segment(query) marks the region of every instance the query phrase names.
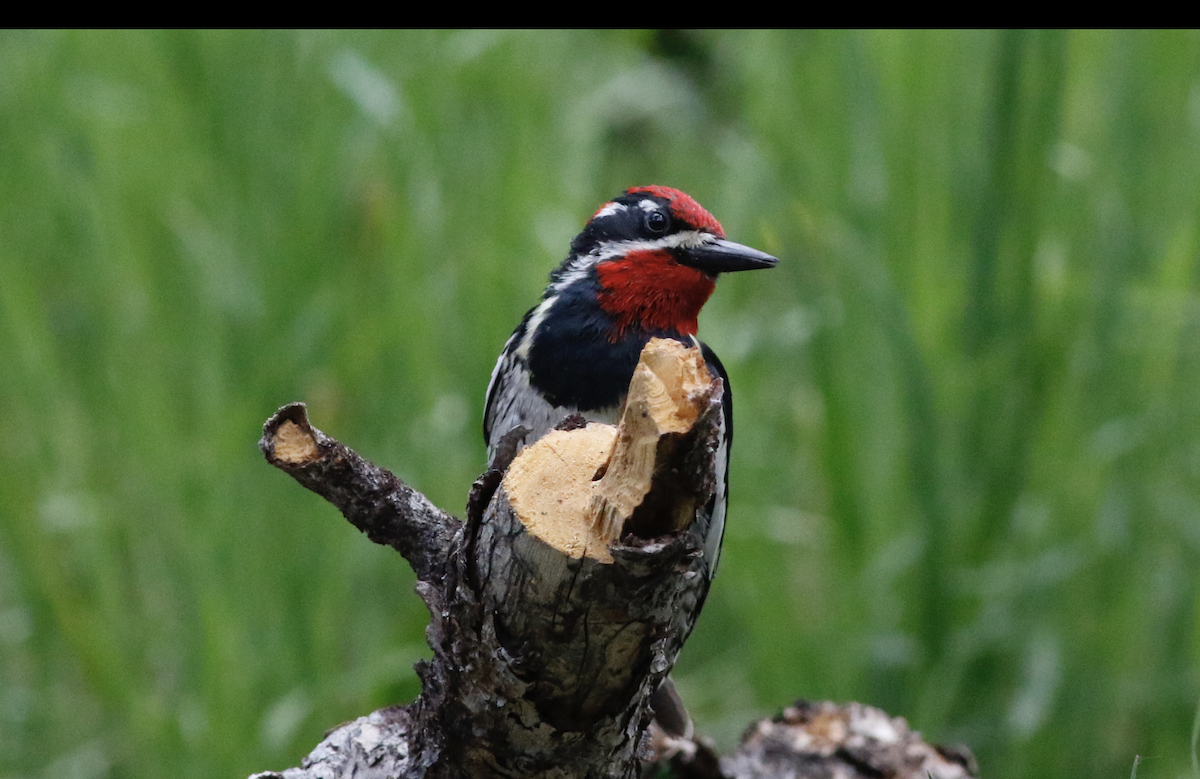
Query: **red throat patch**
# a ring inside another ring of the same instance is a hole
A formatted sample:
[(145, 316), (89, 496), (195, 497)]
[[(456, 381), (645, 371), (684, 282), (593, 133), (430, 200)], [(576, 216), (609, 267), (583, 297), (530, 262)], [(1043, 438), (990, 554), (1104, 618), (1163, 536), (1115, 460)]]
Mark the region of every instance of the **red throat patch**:
[(654, 186), (633, 187), (627, 190), (627, 194), (645, 193), (665, 199), (670, 202), (670, 208), (673, 216), (691, 226), (711, 233), (720, 238), (726, 237), (720, 224), (712, 215), (690, 196), (679, 190), (668, 187)]
[(600, 283), (599, 303), (603, 310), (614, 317), (617, 323), (610, 340), (616, 342), (630, 326), (637, 326), (649, 330), (675, 331), (683, 335), (695, 335), (698, 328), (698, 314), (716, 287), (712, 276), (677, 263), (668, 251), (658, 250), (632, 251), (621, 258), (597, 264), (596, 270)]

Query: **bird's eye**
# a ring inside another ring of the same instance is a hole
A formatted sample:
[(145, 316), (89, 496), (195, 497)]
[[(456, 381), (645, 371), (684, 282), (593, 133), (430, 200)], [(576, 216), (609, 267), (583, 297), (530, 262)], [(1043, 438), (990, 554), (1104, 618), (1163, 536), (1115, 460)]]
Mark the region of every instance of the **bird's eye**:
[(668, 229), (670, 221), (666, 213), (657, 210), (647, 212), (645, 219), (647, 229), (652, 233), (658, 235), (665, 234)]

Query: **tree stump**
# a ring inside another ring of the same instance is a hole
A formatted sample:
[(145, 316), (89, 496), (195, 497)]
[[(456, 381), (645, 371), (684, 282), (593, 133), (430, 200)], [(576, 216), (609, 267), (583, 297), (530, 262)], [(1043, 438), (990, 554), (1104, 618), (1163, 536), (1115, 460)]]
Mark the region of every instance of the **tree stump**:
[[(705, 743), (670, 737), (651, 725), (650, 698), (673, 665), (707, 595), (710, 577), (702, 552), (715, 480), (714, 464), (723, 385), (709, 376), (698, 351), (671, 341), (654, 341), (643, 352), (619, 426), (585, 424), (576, 416), (519, 453), (513, 451), (524, 430), (506, 437), (489, 469), (472, 488), (465, 522), (448, 515), (402, 481), (310, 426), (303, 403), (282, 407), (265, 425), (260, 446), (268, 461), (329, 501), (374, 542), (393, 546), (412, 566), (432, 618), (426, 632), (434, 657), (417, 665), (423, 692), (413, 704), (382, 709), (332, 731), (296, 769), (256, 774), (254, 779), (398, 779), (412, 777), (634, 777), (656, 759), (689, 776), (770, 776), (758, 770), (770, 762), (721, 762)], [(930, 771), (938, 779), (970, 774)]]

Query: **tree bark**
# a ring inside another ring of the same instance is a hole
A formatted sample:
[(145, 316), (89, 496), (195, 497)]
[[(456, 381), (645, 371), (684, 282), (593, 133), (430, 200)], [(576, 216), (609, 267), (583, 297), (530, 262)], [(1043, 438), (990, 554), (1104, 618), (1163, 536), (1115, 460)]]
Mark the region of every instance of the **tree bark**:
[[(585, 425), (576, 417), (513, 458), (518, 430), (501, 445), (495, 461), (473, 487), (465, 523), (445, 513), (412, 488), (311, 426), (302, 403), (282, 407), (265, 425), (260, 446), (268, 461), (329, 501), (374, 542), (393, 546), (412, 566), (432, 618), (426, 632), (434, 657), (417, 665), (423, 691), (415, 703), (380, 710), (333, 730), (297, 768), (254, 775), (256, 779), (499, 777), (636, 777), (650, 761), (660, 760), (682, 776), (854, 776), (858, 774), (762, 773), (774, 761), (728, 758), (722, 762), (705, 743), (670, 737), (651, 724), (650, 698), (673, 665), (707, 595), (710, 576), (702, 554), (707, 505), (715, 484), (713, 463), (723, 386), (708, 376), (698, 355), (661, 353), (644, 356), (621, 426)], [(765, 727), (761, 722), (746, 743), (774, 744), (769, 738), (750, 739)], [(934, 778), (968, 776), (935, 770)], [(862, 776), (909, 776), (875, 772)]]

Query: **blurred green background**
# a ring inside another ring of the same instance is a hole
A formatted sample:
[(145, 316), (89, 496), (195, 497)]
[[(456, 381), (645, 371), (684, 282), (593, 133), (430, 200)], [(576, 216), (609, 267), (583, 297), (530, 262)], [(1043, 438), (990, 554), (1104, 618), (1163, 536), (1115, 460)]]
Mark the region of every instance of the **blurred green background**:
[(730, 371), (738, 406), (731, 512), (721, 573), (675, 675), (702, 731), (729, 749), (748, 722), (800, 697), (862, 700), (906, 717), (930, 739), (970, 744), (988, 777), (1126, 776), (1140, 754), (1139, 777), (1194, 777), (1200, 505), (1200, 41), (1196, 32), (524, 33), (492, 32), (7, 32), (0, 40), (0, 778), (228, 777), (296, 764), (327, 728), (383, 705), (414, 699), (426, 617), (402, 559), (364, 539), (330, 507), (266, 465), (255, 447), (263, 420), (285, 401), (307, 400), (315, 424), (401, 476), (456, 514), (484, 461), (480, 430), (484, 390), (497, 353), (592, 210), (630, 184), (663, 183), (687, 190), (721, 219), (730, 237), (782, 257), (779, 269), (723, 279), (700, 325)]

